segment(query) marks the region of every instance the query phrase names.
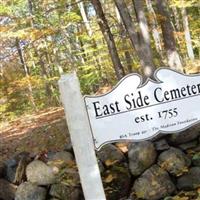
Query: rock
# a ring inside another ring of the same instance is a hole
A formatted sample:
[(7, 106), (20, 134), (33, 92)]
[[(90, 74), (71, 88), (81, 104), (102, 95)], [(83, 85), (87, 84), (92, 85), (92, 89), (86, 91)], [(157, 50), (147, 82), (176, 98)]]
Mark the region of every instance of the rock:
[(137, 176), (141, 174), (142, 173), (153, 164), (154, 164), (155, 161), (157, 156), (157, 153), (152, 142), (148, 141), (144, 141), (144, 142), (133, 143), (129, 145), (128, 157), (129, 159), (129, 168), (131, 172), (134, 176)]
[(121, 152), (125, 153), (124, 154), (128, 152), (128, 142), (124, 143), (120, 142), (116, 143), (115, 142), (115, 146), (119, 149), (122, 151)]
[(180, 177), (177, 181), (177, 187), (181, 190), (192, 190), (197, 188), (200, 187), (200, 167), (194, 167), (190, 168), (189, 172), (186, 174)]
[(70, 162), (74, 160), (74, 159), (71, 153), (64, 151), (60, 151), (62, 152), (57, 152), (49, 154), (48, 155), (48, 159), (49, 163), (51, 161), (62, 161), (68, 163), (66, 162)]
[(59, 183), (57, 184), (53, 184), (51, 187), (49, 194), (52, 196), (57, 198), (61, 200), (67, 200), (65, 199), (74, 200), (79, 200), (81, 195), (81, 193), (80, 188), (66, 186), (65, 184)]
[(64, 151), (61, 152), (53, 153), (49, 154), (48, 159), (47, 165), (51, 167), (56, 174), (58, 178), (62, 173), (64, 176), (66, 169), (71, 169), (76, 167), (76, 164), (74, 159), (71, 153)]
[(166, 197), (162, 200), (198, 200), (199, 198), (198, 191), (180, 191), (179, 193), (172, 197), (173, 196), (167, 197)]
[(102, 148), (97, 154), (98, 158), (107, 166), (109, 166), (115, 164), (116, 162), (120, 162), (125, 161), (125, 157), (121, 151), (116, 147), (114, 145), (108, 144), (103, 147)]
[(198, 144), (198, 146), (194, 148), (190, 149), (195, 152), (200, 152), (200, 144)]
[(48, 166), (44, 163), (42, 161), (36, 160), (32, 162), (27, 166), (26, 171), (27, 180), (31, 182), (32, 183), (36, 183), (38, 185), (47, 185), (55, 183), (56, 179), (55, 173), (52, 167)]
[(179, 145), (179, 148), (183, 150), (186, 150), (191, 149), (196, 147), (198, 143), (197, 140), (195, 140), (193, 141)]
[(190, 128), (180, 133), (176, 134), (169, 135), (168, 139), (169, 143), (171, 143), (175, 145), (186, 143), (191, 141), (197, 138), (200, 134), (200, 125), (196, 125), (196, 126)]
[(69, 138), (67, 142), (64, 146), (64, 151), (65, 151), (73, 153), (73, 147), (71, 142)]
[(16, 186), (12, 184), (6, 180), (2, 179), (0, 179), (0, 199), (5, 200), (13, 200), (15, 196), (15, 191), (16, 193), (17, 186)]
[(111, 167), (104, 172), (102, 177), (104, 188), (106, 195), (106, 199), (109, 200), (114, 200), (123, 198), (128, 196), (128, 194), (131, 188), (131, 176), (128, 167), (129, 166), (125, 163), (117, 163)]
[(14, 159), (10, 159), (6, 161), (5, 164), (6, 168), (5, 169), (5, 178), (10, 182), (14, 182), (15, 176), (17, 165), (17, 161)]
[(64, 151), (60, 151), (62, 152), (50, 153), (48, 155), (48, 160), (47, 165), (54, 167), (57, 167), (58, 169), (58, 170), (69, 165), (74, 164), (75, 164), (74, 158), (73, 157), (71, 153)]
[(25, 182), (21, 184), (18, 188), (16, 192), (15, 200), (45, 200), (46, 198), (46, 194), (47, 192), (45, 188), (40, 187), (35, 184), (29, 182)]
[(139, 199), (140, 198), (148, 200), (157, 200), (162, 198), (173, 193), (175, 191), (175, 187), (169, 176), (167, 172), (158, 166), (157, 165), (153, 165), (153, 166), (145, 171), (135, 182), (133, 186), (133, 190)]
[(200, 168), (200, 152), (199, 152), (195, 154), (194, 155), (192, 158), (192, 164), (195, 166), (199, 166)]
[(79, 174), (77, 170), (78, 169), (68, 168), (63, 168), (57, 175), (57, 183), (61, 183), (61, 182), (67, 186), (71, 186), (75, 187), (80, 186), (80, 179)]
[(5, 176), (8, 181), (14, 183), (19, 184), (25, 180), (25, 170), (27, 165), (30, 161), (29, 153), (25, 152), (23, 152), (17, 155), (13, 158), (5, 162)]
[(4, 177), (5, 173), (5, 164), (2, 162), (0, 162), (0, 178)]
[(164, 134), (160, 133), (158, 134), (149, 140), (149, 141), (154, 142), (159, 140), (164, 139), (166, 138), (168, 134)]
[(98, 164), (100, 172), (103, 173), (105, 169), (101, 161), (98, 159)]
[(163, 199), (164, 200), (174, 200), (174, 198), (170, 196), (168, 196)]
[(25, 156), (26, 157), (22, 157), (19, 162), (17, 167), (14, 181), (15, 184), (20, 184), (26, 180), (26, 168), (29, 162), (30, 162), (30, 158)]
[(170, 149), (161, 153), (158, 158), (158, 165), (162, 168), (169, 172), (171, 174), (176, 176), (180, 176), (183, 172), (185, 172), (190, 165), (191, 163), (190, 159), (180, 150), (176, 148), (171, 147)]
[(159, 140), (154, 142), (154, 145), (157, 151), (161, 151), (169, 149), (170, 147), (166, 140), (167, 139), (161, 139)]

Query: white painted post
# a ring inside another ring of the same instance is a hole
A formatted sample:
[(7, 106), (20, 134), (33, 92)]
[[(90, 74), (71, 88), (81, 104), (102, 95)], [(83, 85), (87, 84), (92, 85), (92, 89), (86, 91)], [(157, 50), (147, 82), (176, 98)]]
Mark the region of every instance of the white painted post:
[(76, 159), (79, 171), (82, 186), (84, 194), (86, 200), (106, 200), (101, 179), (100, 173), (94, 149), (94, 145), (87, 115), (80, 89), (79, 81), (75, 73), (70, 73), (72, 74), (62, 75), (58, 82), (61, 95), (61, 99), (64, 106), (65, 114), (67, 122)]

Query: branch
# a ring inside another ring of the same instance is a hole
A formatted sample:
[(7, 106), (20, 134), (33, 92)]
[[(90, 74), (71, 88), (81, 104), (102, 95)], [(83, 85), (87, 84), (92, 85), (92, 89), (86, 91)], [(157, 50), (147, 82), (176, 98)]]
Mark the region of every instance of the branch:
[[(62, 9), (63, 9), (63, 6), (58, 6), (54, 8), (52, 8), (50, 9), (45, 12), (47, 14), (48, 14), (53, 11), (55, 10)], [(77, 5), (77, 4), (81, 2), (85, 2), (85, 0), (80, 0), (74, 3), (68, 4), (67, 4), (65, 8), (66, 8)]]

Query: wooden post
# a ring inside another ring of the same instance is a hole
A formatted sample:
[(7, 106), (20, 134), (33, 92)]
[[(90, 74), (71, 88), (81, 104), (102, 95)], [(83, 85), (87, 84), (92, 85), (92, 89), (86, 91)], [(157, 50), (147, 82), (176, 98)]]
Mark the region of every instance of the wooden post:
[(72, 74), (62, 75), (58, 82), (61, 95), (61, 99), (64, 107), (66, 119), (69, 130), (74, 151), (79, 171), (82, 186), (84, 194), (86, 200), (106, 200), (99, 169), (95, 153), (93, 141), (85, 106), (83, 100), (80, 90), (80, 86), (79, 81), (75, 73), (70, 73)]

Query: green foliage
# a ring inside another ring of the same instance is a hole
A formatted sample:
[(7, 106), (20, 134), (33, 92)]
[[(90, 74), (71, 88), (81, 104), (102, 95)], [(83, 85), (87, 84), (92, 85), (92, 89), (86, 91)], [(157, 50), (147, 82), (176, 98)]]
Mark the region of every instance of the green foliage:
[(191, 1), (185, 0), (170, 0), (171, 7), (172, 6), (174, 6), (179, 8), (183, 8), (184, 6), (184, 8), (193, 7), (198, 7), (199, 3), (199, 0), (189, 0)]
[[(30, 113), (51, 106), (59, 106), (59, 95), (57, 82), (61, 74), (69, 72), (73, 70), (77, 71), (80, 81), (82, 90), (84, 94), (95, 93), (100, 88), (105, 85), (114, 85), (117, 81), (115, 75), (111, 58), (103, 35), (100, 29), (95, 15), (90, 3), (86, 1), (83, 2), (88, 20), (85, 25), (76, 1), (67, 0), (30, 0), (4, 0), (0, 5), (1, 24), (0, 28), (1, 34), (0, 46), (1, 52), (1, 58), (0, 87), (0, 120), (10, 120), (25, 113)], [(141, 68), (135, 52), (125, 31), (121, 32), (120, 23), (116, 16), (114, 1), (106, 1), (103, 5), (104, 11), (114, 38), (121, 61), (127, 74), (128, 72), (128, 64), (135, 70), (140, 72)], [(175, 6), (178, 10), (180, 21), (180, 27), (182, 24), (180, 10), (183, 6), (187, 8), (190, 32), (191, 33), (193, 46), (196, 58), (198, 58), (200, 50), (199, 33), (200, 30), (198, 0), (194, 0), (188, 1), (184, 0), (170, 0), (170, 7)], [(184, 63), (192, 66), (195, 62), (189, 62), (186, 58), (186, 48), (183, 30), (175, 35), (179, 41), (179, 49), (183, 56)], [(166, 58), (160, 59), (159, 53), (156, 50), (154, 40), (152, 40), (151, 44), (153, 51), (154, 60), (158, 67)], [(16, 48), (16, 38), (18, 38), (22, 54), (22, 59)], [(88, 35), (87, 24), (91, 28), (92, 34)], [(128, 61), (125, 55), (128, 52), (132, 61)], [(128, 1), (129, 8), (133, 10), (133, 3)], [(151, 24), (152, 16), (148, 16), (148, 22)], [(134, 12), (130, 11), (135, 21)], [(135, 28), (138, 30), (138, 23)]]

